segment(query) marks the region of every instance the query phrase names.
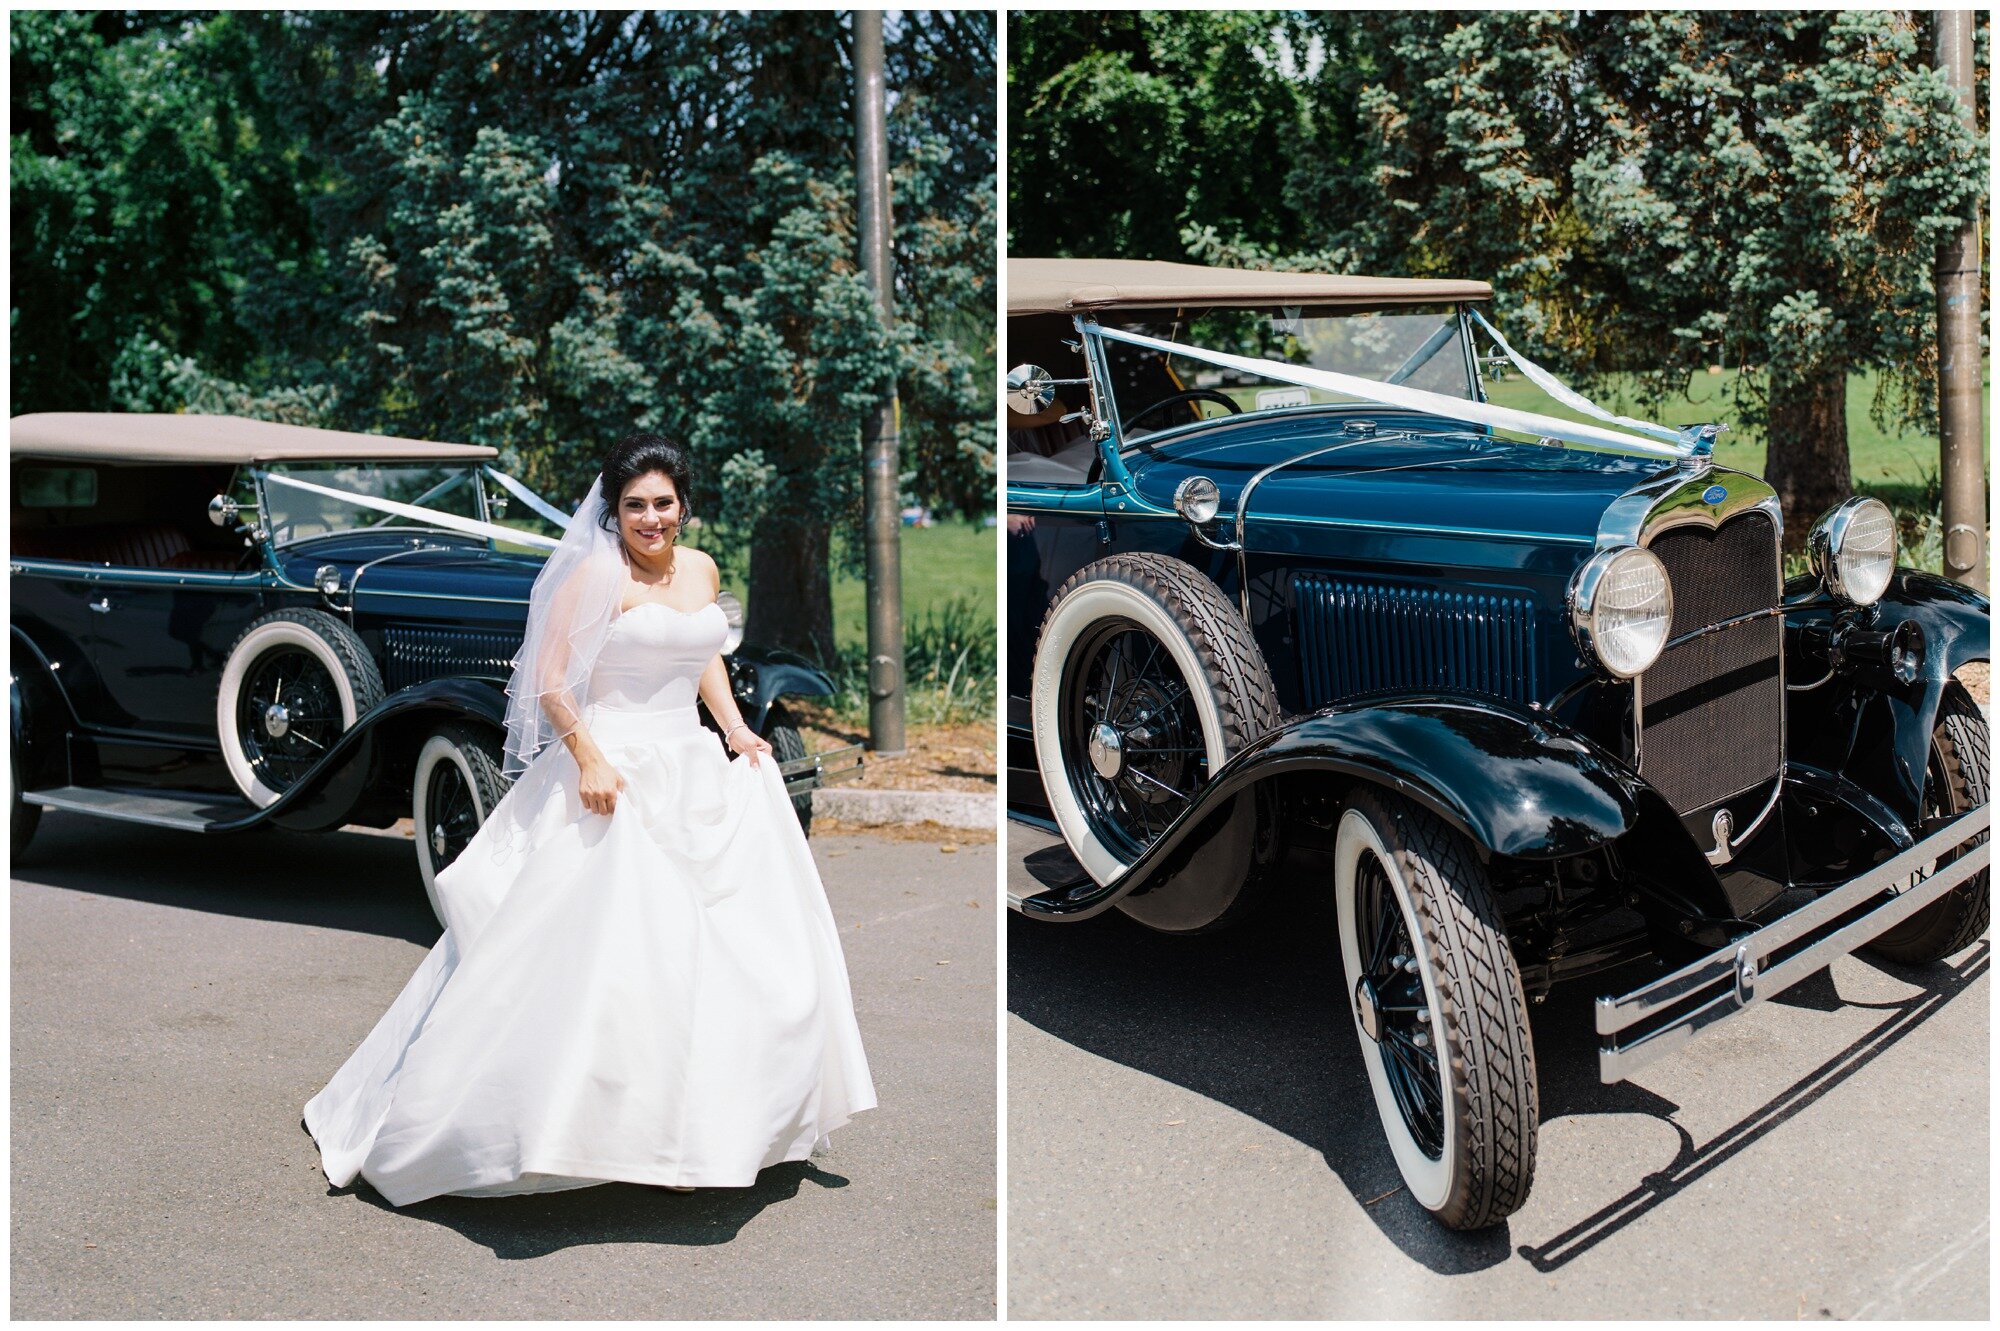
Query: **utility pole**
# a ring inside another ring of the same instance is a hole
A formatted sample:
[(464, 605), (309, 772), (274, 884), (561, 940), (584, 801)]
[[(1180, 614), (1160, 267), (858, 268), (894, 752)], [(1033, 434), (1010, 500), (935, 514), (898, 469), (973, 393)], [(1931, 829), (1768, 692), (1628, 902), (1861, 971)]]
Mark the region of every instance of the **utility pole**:
[[(1942, 510), (1945, 570), (1948, 577), (1982, 591), (1987, 590), (1986, 512), (1981, 429), (1981, 361), (1979, 343), (1980, 254), (1978, 205), (1955, 237), (1938, 249), (1934, 275), (1937, 303)], [(1960, 10), (1936, 12), (1935, 64), (1960, 97), (1962, 119), (1969, 130), (1975, 126), (1973, 101), (1973, 13)]]
[[(867, 626), (870, 746), (879, 754), (892, 757), (905, 751), (905, 689), (900, 557), (900, 454), (897, 395), (893, 381), (864, 426), (864, 502), (866, 538)], [(856, 151), (861, 268), (872, 289), (885, 327), (894, 328), (886, 128), (886, 98), (881, 11), (853, 11)]]

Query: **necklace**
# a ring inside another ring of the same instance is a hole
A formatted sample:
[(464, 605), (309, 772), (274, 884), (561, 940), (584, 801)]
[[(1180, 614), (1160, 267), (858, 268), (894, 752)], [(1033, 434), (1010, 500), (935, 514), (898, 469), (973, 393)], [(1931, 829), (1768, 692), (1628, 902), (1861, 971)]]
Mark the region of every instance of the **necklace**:
[(663, 574), (655, 580), (649, 581), (639, 576), (639, 567), (632, 558), (630, 551), (621, 548), (621, 553), (624, 557), (632, 581), (640, 590), (640, 595), (630, 608), (626, 606), (622, 594), (620, 598), (620, 609), (634, 608), (638, 605), (652, 601), (665, 604), (655, 593), (661, 592), (670, 587), (676, 570), (673, 554), (670, 548), (667, 568)]

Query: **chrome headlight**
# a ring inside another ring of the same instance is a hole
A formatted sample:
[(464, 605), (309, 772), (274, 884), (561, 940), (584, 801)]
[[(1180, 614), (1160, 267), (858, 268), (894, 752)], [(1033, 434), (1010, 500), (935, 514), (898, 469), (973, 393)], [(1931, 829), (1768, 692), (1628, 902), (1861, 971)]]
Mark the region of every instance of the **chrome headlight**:
[(1185, 520), (1198, 526), (1204, 525), (1215, 518), (1219, 509), (1220, 497), (1218, 485), (1209, 477), (1197, 475), (1188, 477), (1179, 483), (1173, 495), (1173, 504), (1176, 510)]
[(1672, 589), (1662, 562), (1648, 550), (1634, 545), (1601, 551), (1585, 563), (1572, 581), (1570, 596), (1571, 627), (1584, 656), (1617, 678), (1630, 678), (1641, 674), (1658, 659), (1669, 634), (1673, 616)]
[(728, 628), (727, 636), (721, 650), (724, 655), (733, 654), (741, 644), (744, 636), (745, 612), (743, 605), (735, 595), (725, 590), (718, 593), (716, 603), (724, 612)]
[(1859, 606), (1871, 605), (1885, 593), (1894, 571), (1896, 552), (1895, 518), (1887, 506), (1874, 498), (1855, 497), (1841, 503), (1818, 520), (1808, 537), (1809, 557), (1813, 570), (1829, 593)]

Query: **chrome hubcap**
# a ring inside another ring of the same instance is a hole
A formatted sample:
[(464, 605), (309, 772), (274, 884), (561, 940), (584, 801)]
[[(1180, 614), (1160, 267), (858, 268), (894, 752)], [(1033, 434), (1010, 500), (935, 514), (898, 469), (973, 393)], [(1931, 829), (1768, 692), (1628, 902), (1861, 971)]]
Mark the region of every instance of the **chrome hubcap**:
[(1100, 777), (1108, 780), (1114, 779), (1123, 767), (1122, 742), (1118, 731), (1108, 723), (1099, 723), (1091, 732), (1087, 747), (1089, 757), (1094, 769)]
[(435, 856), (441, 861), (446, 854), (448, 849), (447, 833), (444, 826), (440, 824), (433, 827), (430, 838), (432, 848)]
[(1378, 997), (1372, 982), (1365, 976), (1356, 984), (1355, 995), (1356, 1011), (1360, 1026), (1364, 1034), (1373, 1041), (1380, 1043), (1382, 1036), (1382, 1014)]
[(290, 715), (284, 704), (274, 703), (266, 708), (264, 716), (264, 723), (267, 734), (273, 738), (283, 737), (290, 729)]

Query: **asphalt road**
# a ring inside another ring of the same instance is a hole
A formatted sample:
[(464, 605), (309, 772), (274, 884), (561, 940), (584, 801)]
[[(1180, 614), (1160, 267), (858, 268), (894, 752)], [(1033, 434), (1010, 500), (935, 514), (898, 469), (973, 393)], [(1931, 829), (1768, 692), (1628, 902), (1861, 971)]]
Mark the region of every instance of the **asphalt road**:
[(211, 839), (50, 813), (12, 880), (12, 1315), (17, 1318), (151, 1317), (993, 1318), (996, 1306), (994, 844), (940, 845), (849, 836), (814, 839), (843, 943), (881, 1105), (838, 1132), (820, 1158), (765, 1170), (755, 1188), (681, 1194), (621, 1183), (536, 1198), (436, 1199), (397, 1212), (366, 1187), (331, 1191), (300, 1113), (393, 998), (436, 936), (407, 842), (348, 833)]
[[(1924, 971), (1848, 958), (1615, 1087), (1597, 1082), (1590, 982), (1555, 992), (1534, 1014), (1542, 1118), (1537, 1175), (1529, 1203), (1503, 1227), (1465, 1236), (1438, 1228), (1405, 1192), (1378, 1125), (1342, 996), (1331, 909), (1310, 898), (1273, 907), (1225, 934), (1180, 939), (1151, 934), (1117, 914), (1066, 926), (1008, 918), (1009, 1312), (1014, 1318), (1989, 1317), (1989, 940)], [(1010, 823), (1007, 865), (1017, 891), (1037, 891), (1018, 861), (1048, 839)]]

